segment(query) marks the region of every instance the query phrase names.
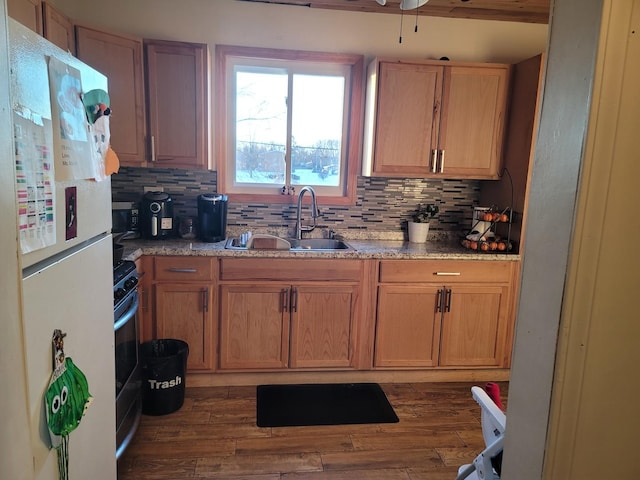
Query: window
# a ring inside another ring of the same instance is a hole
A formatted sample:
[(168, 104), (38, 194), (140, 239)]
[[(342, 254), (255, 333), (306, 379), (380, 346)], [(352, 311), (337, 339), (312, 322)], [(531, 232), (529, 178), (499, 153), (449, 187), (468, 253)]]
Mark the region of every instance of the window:
[(312, 185), (325, 202), (333, 204), (350, 204), (355, 202), (355, 189), (361, 146), (363, 88), (363, 56), (226, 46), (217, 46), (217, 163), (219, 191), (226, 193), (236, 200), (291, 203), (291, 197), (287, 198), (291, 187), (297, 192), (303, 185)]

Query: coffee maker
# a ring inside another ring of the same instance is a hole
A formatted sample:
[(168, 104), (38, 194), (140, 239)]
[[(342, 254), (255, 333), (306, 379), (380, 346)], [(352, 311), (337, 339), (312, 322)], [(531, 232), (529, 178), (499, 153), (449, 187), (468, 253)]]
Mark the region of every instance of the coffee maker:
[(214, 194), (202, 194), (197, 197), (198, 219), (198, 234), (201, 240), (205, 242), (216, 242), (225, 240), (226, 236), (227, 210), (228, 199), (227, 195), (212, 193)]
[(140, 215), (139, 227), (143, 237), (149, 239), (160, 239), (169, 237), (173, 231), (173, 203), (172, 199), (167, 193), (158, 191), (151, 191), (144, 194), (141, 202), (139, 215)]

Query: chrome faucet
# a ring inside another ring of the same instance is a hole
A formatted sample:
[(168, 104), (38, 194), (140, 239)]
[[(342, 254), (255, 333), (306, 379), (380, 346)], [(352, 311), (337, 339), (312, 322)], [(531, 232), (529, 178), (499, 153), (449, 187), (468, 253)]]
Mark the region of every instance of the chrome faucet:
[[(308, 232), (312, 231), (316, 226), (316, 219), (318, 216), (318, 209), (317, 205), (315, 192), (311, 186), (304, 186), (300, 191), (298, 197), (297, 203), (296, 222), (296, 231), (295, 238), (299, 240), (302, 238), (302, 231)], [(305, 192), (309, 192), (311, 196), (311, 216), (313, 220), (313, 225), (302, 226), (301, 221), (301, 214), (302, 200)]]

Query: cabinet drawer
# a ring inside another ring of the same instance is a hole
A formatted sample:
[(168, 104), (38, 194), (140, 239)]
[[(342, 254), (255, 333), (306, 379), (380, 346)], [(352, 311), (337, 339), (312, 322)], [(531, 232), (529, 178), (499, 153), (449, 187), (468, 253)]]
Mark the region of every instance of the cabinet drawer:
[(516, 263), (511, 261), (435, 260), (416, 261), (412, 260), (382, 260), (380, 264), (380, 270), (379, 281), (383, 283), (438, 283), (447, 284), (467, 282), (485, 282), (490, 283), (510, 281)]
[(356, 282), (360, 280), (363, 264), (362, 260), (308, 259), (280, 259), (276, 258), (262, 259), (249, 259), (225, 258), (221, 260), (220, 280), (276, 280), (289, 282), (298, 281), (345, 281)]
[(154, 267), (154, 280), (184, 281), (197, 281), (210, 280), (214, 279), (214, 272), (211, 258), (183, 256), (174, 256), (162, 257), (155, 257)]

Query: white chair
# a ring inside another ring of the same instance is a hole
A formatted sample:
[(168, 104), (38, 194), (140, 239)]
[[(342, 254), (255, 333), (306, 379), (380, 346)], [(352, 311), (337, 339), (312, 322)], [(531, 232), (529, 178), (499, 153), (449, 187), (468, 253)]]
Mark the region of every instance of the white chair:
[(481, 408), (481, 422), (483, 435), (486, 447), (474, 460), (472, 464), (463, 465), (459, 468), (456, 480), (500, 480), (499, 474), (494, 468), (492, 461), (497, 455), (502, 455), (504, 435), (506, 428), (506, 417), (503, 411), (494, 403), (486, 392), (480, 387), (475, 386), (471, 389), (473, 397)]

